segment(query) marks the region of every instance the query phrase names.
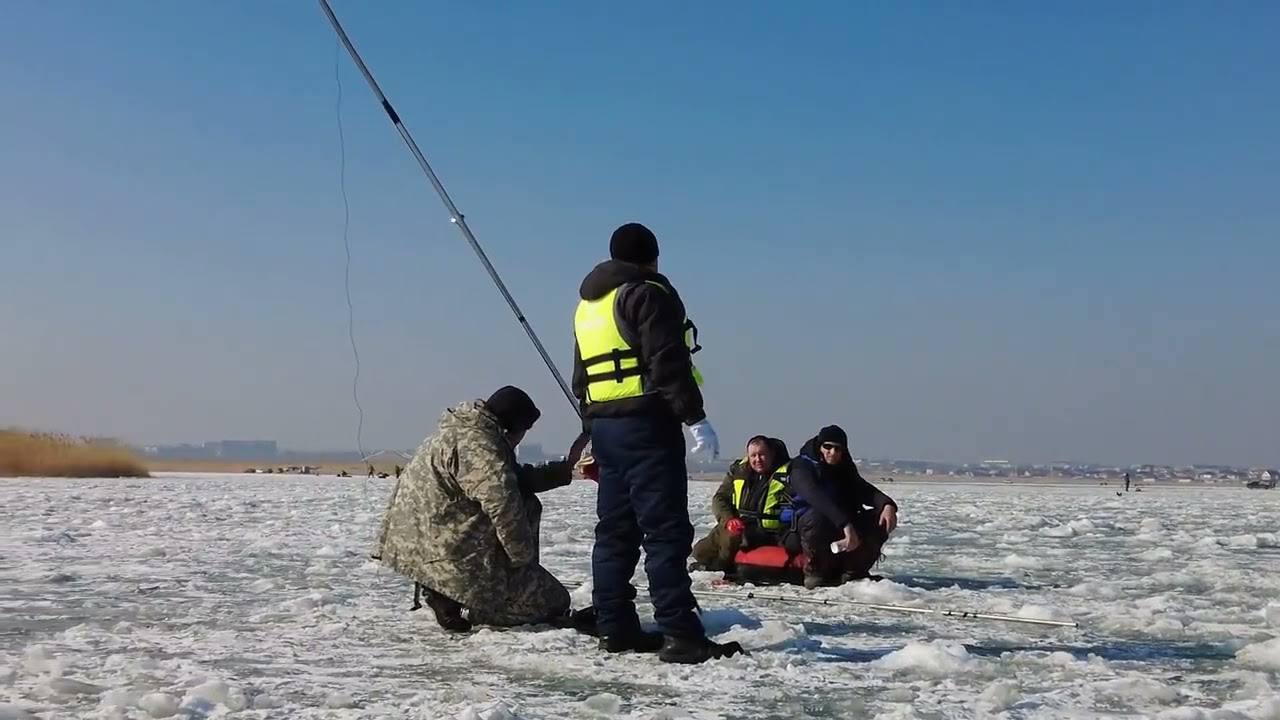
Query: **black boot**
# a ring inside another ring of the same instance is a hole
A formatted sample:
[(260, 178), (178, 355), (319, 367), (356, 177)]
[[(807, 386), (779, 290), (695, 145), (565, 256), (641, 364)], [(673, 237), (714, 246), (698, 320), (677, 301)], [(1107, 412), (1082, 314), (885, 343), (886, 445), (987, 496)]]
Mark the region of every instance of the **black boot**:
[(699, 664), (711, 659), (725, 658), (740, 654), (748, 654), (737, 641), (722, 644), (714, 642), (707, 638), (682, 638), (666, 636), (659, 654), (659, 660), (663, 662), (685, 664)]
[(601, 636), (599, 642), (599, 648), (609, 653), (623, 653), (627, 652), (648, 653), (656, 653), (663, 648), (663, 637), (660, 633), (652, 632), (647, 632), (637, 628), (633, 631), (609, 636)]
[(805, 588), (810, 590), (822, 587), (830, 587), (840, 584), (840, 571), (835, 565), (834, 558), (829, 554), (819, 552), (808, 556), (808, 561), (803, 572), (803, 584)]
[(571, 611), (564, 615), (553, 618), (549, 621), (552, 626), (563, 629), (572, 629), (580, 633), (598, 638), (598, 632), (594, 607), (588, 607), (577, 611)]
[(598, 631), (596, 613), (593, 607), (588, 607), (581, 610), (571, 612), (570, 616), (573, 628), (579, 632), (591, 636), (598, 637), (599, 633)]
[(809, 568), (806, 568), (803, 577), (803, 585), (805, 589), (812, 590), (821, 587), (830, 587), (839, 584), (839, 580), (821, 572), (811, 572)]
[(469, 632), (472, 628), (472, 623), (461, 615), (463, 605), (438, 593), (425, 586), (421, 586), (421, 595), (426, 604), (433, 612), (437, 623), (445, 630), (451, 632)]

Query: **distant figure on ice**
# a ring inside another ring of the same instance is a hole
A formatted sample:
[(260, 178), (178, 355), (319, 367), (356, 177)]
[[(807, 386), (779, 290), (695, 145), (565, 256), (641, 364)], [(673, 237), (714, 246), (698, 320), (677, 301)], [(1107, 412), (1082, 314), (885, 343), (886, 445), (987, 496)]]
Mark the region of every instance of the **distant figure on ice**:
[(403, 469), (400, 465), (394, 465), (394, 477), (398, 480), (401, 476)]
[[(791, 548), (804, 553), (807, 560), (804, 578), (805, 587), (809, 589), (868, 576), (870, 569), (879, 558), (881, 548), (897, 525), (897, 506), (893, 500), (861, 476), (848, 450), (848, 436), (838, 425), (823, 427), (818, 435), (807, 442), (790, 465), (790, 483), (793, 493), (792, 506), (797, 530), (787, 540)], [(835, 541), (843, 542), (845, 550), (836, 555), (829, 547)]]
[(368, 472), (367, 477), (372, 478), (375, 476), (375, 470), (372, 464), (368, 464)]
[[(593, 603), (602, 637), (600, 647), (608, 652), (657, 652), (662, 662), (698, 663), (740, 652), (736, 643), (721, 645), (708, 639), (697, 609), (686, 564), (694, 537), (688, 510), (688, 477), (682, 425), (688, 426), (695, 442), (693, 453), (705, 449), (718, 455), (718, 440), (704, 410), (700, 375), (690, 356), (698, 350), (697, 333), (675, 288), (658, 270), (659, 245), (653, 232), (637, 222), (618, 227), (610, 238), (610, 259), (595, 266), (581, 283), (574, 318), (573, 392), (582, 405), (598, 470), (597, 519), (592, 557)], [(634, 601), (637, 593), (631, 581), (643, 547), (653, 613), (662, 634), (643, 631)]]
[(733, 559), (740, 549), (779, 544), (784, 526), (781, 513), (789, 498), (787, 477), (790, 455), (784, 442), (776, 438), (756, 436), (748, 440), (746, 456), (733, 463), (712, 499), (712, 511), (717, 522), (716, 527), (693, 547), (694, 569), (733, 573), (736, 567)]
[(534, 494), (567, 485), (588, 438), (584, 435), (575, 440), (565, 460), (538, 466), (516, 464), (515, 448), (541, 414), (525, 392), (507, 385), (485, 400), (467, 402), (443, 412), (437, 431), (418, 450), (394, 488), (373, 556), (416, 582), (440, 625), (449, 631), (468, 631), (473, 624), (504, 626), (549, 622), (569, 626), (570, 597), (563, 585), (539, 564), (539, 535), (542, 506)]
[(1131, 482), (1130, 477), (1130, 473), (1126, 472), (1124, 475), (1125, 488), (1125, 492), (1130, 492), (1130, 486)]

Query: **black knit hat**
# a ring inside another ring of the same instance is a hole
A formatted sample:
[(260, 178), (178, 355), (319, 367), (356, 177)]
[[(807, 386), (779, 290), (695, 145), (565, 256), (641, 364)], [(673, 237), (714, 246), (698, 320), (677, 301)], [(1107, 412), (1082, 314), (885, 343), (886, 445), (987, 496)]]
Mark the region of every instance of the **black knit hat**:
[(610, 255), (612, 259), (639, 265), (649, 264), (657, 260), (659, 253), (658, 242), (653, 232), (643, 225), (638, 223), (629, 223), (621, 226), (613, 232), (610, 243)]
[(820, 430), (817, 437), (818, 445), (820, 446), (825, 443), (832, 443), (837, 444), (843, 448), (848, 448), (848, 437), (846, 432), (838, 426), (834, 425), (824, 427)]
[(522, 390), (513, 386), (504, 386), (492, 394), (485, 402), (485, 407), (496, 416), (504, 429), (510, 432), (521, 432), (528, 431), (540, 417), (540, 411), (529, 396)]

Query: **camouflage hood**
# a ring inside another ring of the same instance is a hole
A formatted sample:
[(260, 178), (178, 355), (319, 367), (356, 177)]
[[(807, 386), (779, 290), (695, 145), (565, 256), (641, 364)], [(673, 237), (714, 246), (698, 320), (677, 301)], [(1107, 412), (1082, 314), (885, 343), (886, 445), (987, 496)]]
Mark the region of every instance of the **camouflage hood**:
[(506, 443), (505, 433), (498, 419), (493, 413), (486, 409), (482, 400), (471, 400), (447, 409), (441, 415), (439, 421), (439, 432), (444, 433), (475, 433), (491, 435), (494, 441)]

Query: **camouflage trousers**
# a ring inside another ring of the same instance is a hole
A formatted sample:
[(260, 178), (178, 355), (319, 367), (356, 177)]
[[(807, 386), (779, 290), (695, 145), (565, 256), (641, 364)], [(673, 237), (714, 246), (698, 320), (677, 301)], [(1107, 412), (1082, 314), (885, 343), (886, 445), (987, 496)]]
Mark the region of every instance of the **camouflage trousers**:
[(567, 589), (548, 571), (540, 565), (538, 547), (542, 506), (539, 500), (530, 492), (522, 495), (525, 504), (526, 514), (530, 522), (535, 544), (534, 560), (527, 565), (514, 569), (502, 586), (487, 589), (486, 595), (493, 599), (482, 606), (468, 606), (468, 616), (473, 624), (497, 626), (512, 626), (541, 623), (550, 619), (567, 615), (570, 608), (570, 598)]

